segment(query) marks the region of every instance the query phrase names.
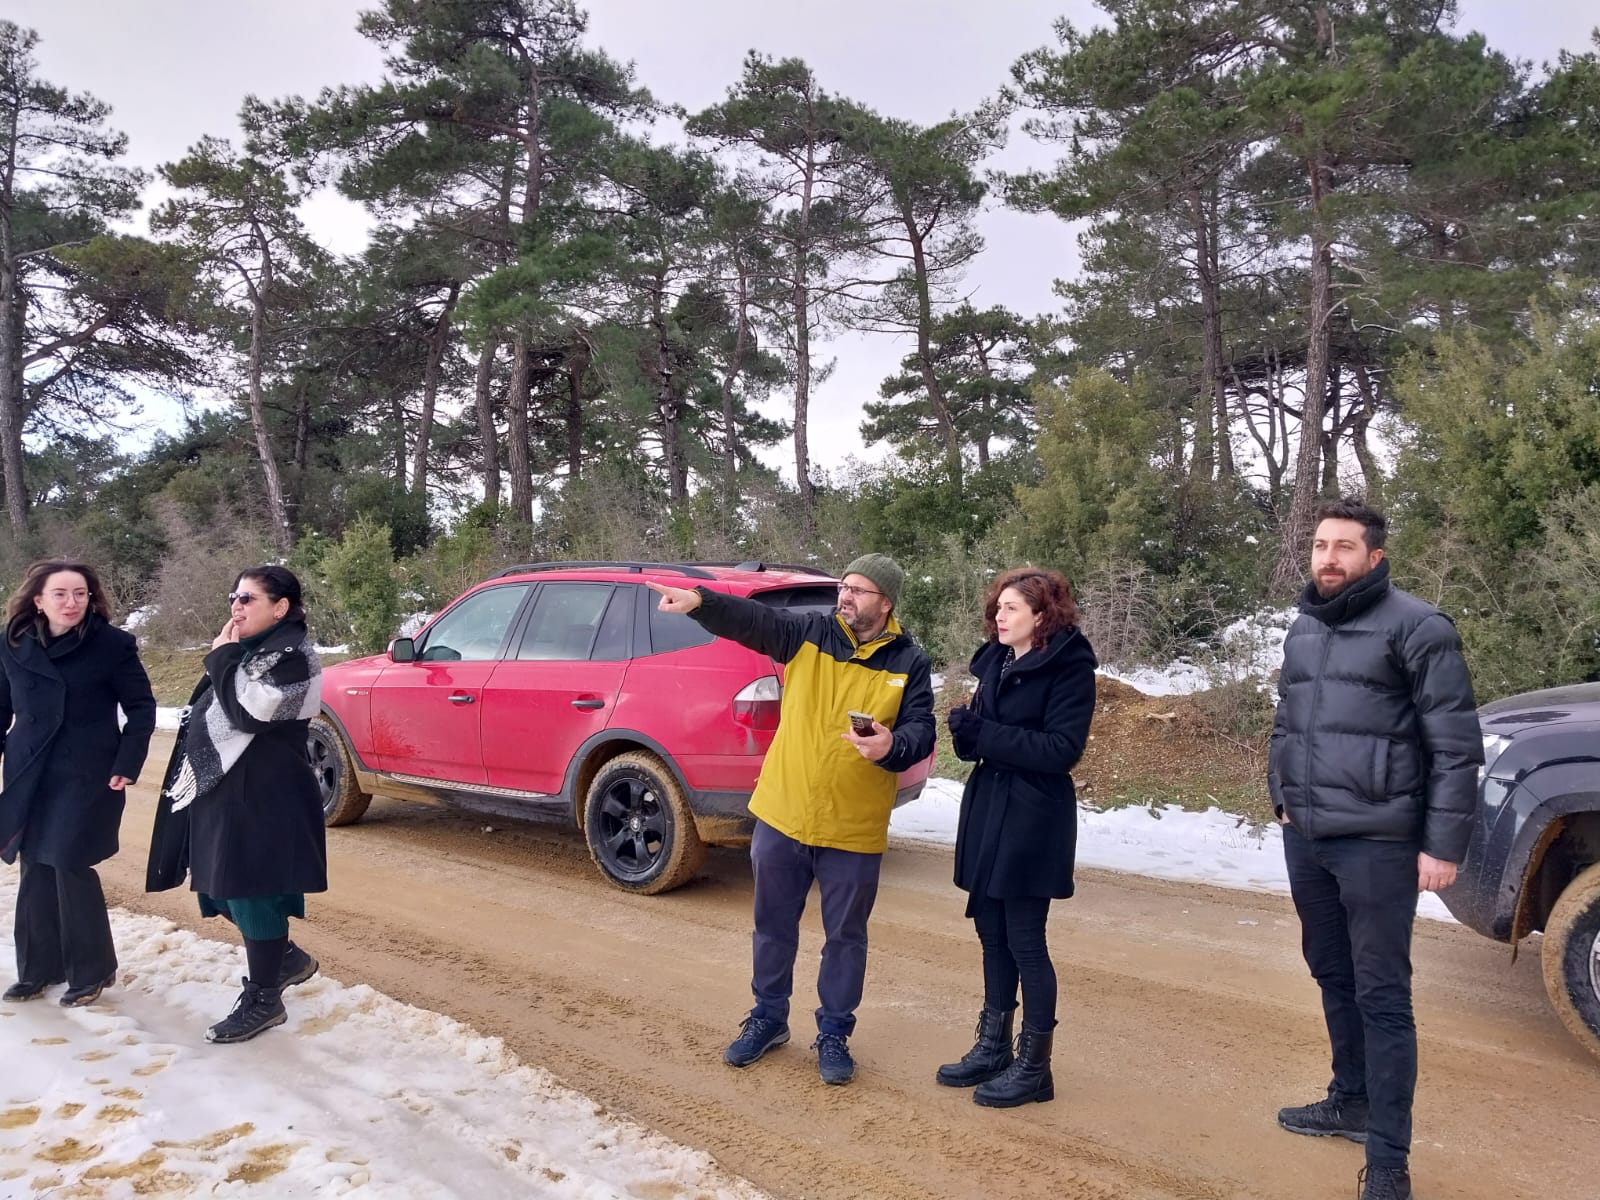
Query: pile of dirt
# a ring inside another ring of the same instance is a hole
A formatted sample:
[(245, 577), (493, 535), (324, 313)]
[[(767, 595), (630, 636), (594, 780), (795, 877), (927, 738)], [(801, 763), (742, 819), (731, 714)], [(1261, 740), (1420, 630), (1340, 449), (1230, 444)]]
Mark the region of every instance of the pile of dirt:
[(1265, 739), (1234, 737), (1219, 730), (1219, 698), (1206, 693), (1188, 696), (1151, 697), (1120, 681), (1102, 676), (1097, 679), (1097, 707), (1086, 752), (1074, 775), (1080, 797), (1100, 807), (1149, 801), (1178, 803), (1188, 807), (1205, 807), (1209, 802), (1262, 819), (1271, 811), (1265, 792)]

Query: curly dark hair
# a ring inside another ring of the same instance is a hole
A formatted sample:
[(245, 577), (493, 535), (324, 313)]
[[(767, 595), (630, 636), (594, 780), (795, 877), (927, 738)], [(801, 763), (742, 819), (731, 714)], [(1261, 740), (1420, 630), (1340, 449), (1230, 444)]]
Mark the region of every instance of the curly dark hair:
[(1047, 568), (1020, 567), (1003, 572), (992, 581), (985, 596), (984, 615), (986, 631), (991, 641), (998, 640), (996, 617), (1001, 593), (1008, 588), (1016, 589), (1036, 616), (1032, 649), (1043, 649), (1057, 632), (1077, 626), (1079, 614), (1070, 583), (1061, 573)]
[(1361, 500), (1351, 497), (1340, 497), (1319, 502), (1314, 515), (1315, 523), (1319, 525), (1322, 521), (1331, 519), (1355, 521), (1363, 525), (1363, 539), (1369, 551), (1383, 548), (1388, 533), (1388, 523), (1384, 515)]

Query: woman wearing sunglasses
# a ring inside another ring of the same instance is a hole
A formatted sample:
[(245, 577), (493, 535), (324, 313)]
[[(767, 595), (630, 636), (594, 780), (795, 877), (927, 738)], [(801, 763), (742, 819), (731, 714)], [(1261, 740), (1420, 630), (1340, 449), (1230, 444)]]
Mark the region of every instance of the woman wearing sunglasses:
[(281, 991), (314, 975), (317, 961), (289, 940), (289, 917), (304, 917), (305, 893), (326, 891), (325, 829), (319, 789), (307, 757), (307, 723), (320, 709), (321, 665), (309, 639), (299, 580), (282, 566), (259, 566), (242, 571), (228, 597), (230, 615), (205, 660), (205, 671), (185, 711), (157, 810), (146, 885), (152, 892), (178, 886), (187, 872), (204, 916), (222, 916), (239, 928), (249, 971), (234, 1011), (206, 1031), (208, 1042), (243, 1042), (287, 1020)]
[(157, 708), (133, 635), (112, 626), (112, 606), (93, 568), (65, 559), (34, 562), (7, 604), (0, 650), (0, 750), (4, 756), (4, 784), (0, 796), (0, 856), (8, 863), (21, 859), (15, 916), (16, 981), (2, 995), (7, 1002), (37, 999), (51, 984), (68, 984), (58, 1003), (67, 1007), (91, 1004), (116, 979), (117, 961), (102, 887), (94, 865), (116, 854), (126, 786), (136, 780), (146, 757)]
[[(975, 1087), (975, 1103), (1004, 1108), (1054, 1099), (1050, 1065), (1056, 1016), (1057, 980), (1045, 940), (1050, 901), (1072, 896), (1077, 819), (1075, 789), (1070, 773), (1084, 751), (1095, 706), (1095, 655), (1077, 625), (1078, 614), (1068, 581), (1055, 571), (1020, 567), (997, 576), (987, 591), (984, 617), (989, 636), (969, 666), (979, 683), (969, 705), (953, 708), (948, 719), (955, 753), (977, 765), (963, 791), (955, 854), (955, 883), (970, 894), (966, 914), (973, 919), (982, 949), (984, 997), (973, 1048), (958, 1062), (939, 1067), (937, 1082), (952, 1087)], [(1013, 1054), (1012, 1035), (1020, 979), (1023, 1012), (1022, 1029)]]

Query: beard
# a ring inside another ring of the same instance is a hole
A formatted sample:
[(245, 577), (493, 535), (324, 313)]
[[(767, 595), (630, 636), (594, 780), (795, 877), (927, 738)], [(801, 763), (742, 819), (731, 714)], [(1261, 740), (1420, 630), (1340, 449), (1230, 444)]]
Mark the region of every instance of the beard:
[(1336, 575), (1324, 576), (1320, 574), (1312, 581), (1319, 597), (1324, 600), (1331, 599), (1348, 587), (1363, 578), (1369, 571), (1364, 570), (1357, 573), (1342, 572)]
[(878, 632), (886, 621), (881, 615), (869, 617), (859, 610), (850, 611), (840, 608), (838, 613), (859, 640), (864, 640)]

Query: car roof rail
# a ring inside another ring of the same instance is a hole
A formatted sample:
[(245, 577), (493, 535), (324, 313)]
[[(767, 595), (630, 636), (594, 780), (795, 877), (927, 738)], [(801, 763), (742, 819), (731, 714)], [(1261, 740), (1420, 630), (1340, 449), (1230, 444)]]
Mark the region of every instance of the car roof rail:
[(774, 571), (784, 571), (815, 575), (833, 579), (831, 572), (815, 566), (766, 562), (761, 560), (747, 560), (739, 562), (699, 562), (684, 565), (703, 567), (718, 567), (757, 572)]
[(554, 561), (510, 566), (494, 573), (490, 578), (500, 578), (512, 575), (558, 570), (599, 569), (641, 573), (645, 571), (677, 572), (693, 578), (714, 579), (715, 576), (693, 564), (609, 561)]

